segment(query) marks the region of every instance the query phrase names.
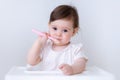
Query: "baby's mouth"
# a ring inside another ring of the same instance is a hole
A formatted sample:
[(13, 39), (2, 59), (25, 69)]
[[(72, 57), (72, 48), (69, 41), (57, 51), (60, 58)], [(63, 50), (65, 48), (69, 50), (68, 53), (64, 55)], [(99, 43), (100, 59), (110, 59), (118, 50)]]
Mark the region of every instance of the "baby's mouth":
[(59, 38), (55, 38), (54, 36), (52, 40), (55, 42), (58, 43), (62, 40)]

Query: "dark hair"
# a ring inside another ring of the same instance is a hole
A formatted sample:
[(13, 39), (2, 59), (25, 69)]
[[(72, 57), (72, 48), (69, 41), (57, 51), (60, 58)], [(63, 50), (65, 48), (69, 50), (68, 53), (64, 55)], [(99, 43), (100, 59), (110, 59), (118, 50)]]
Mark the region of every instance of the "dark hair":
[(74, 21), (73, 22), (73, 28), (78, 28), (79, 26), (79, 18), (76, 8), (72, 6), (68, 5), (61, 5), (57, 7), (51, 12), (49, 23), (56, 20), (61, 19), (66, 19)]

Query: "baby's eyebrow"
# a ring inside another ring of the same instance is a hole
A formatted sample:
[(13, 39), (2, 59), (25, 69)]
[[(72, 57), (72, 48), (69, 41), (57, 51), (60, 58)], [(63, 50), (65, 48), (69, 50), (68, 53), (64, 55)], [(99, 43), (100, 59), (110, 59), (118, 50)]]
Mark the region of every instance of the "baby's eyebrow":
[(57, 26), (55, 25), (50, 25), (53, 26)]
[(71, 30), (71, 28), (65, 27), (62, 28), (65, 29)]
[[(63, 29), (66, 29), (71, 30), (71, 28), (63, 26), (62, 30)], [(52, 25), (50, 26), (57, 27), (56, 25)]]

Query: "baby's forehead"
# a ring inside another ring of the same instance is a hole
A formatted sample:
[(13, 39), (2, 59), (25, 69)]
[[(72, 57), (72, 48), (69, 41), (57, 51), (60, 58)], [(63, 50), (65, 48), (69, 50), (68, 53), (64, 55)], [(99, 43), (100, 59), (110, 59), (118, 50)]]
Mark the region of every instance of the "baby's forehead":
[(49, 24), (57, 27), (66, 28), (73, 28), (73, 21), (69, 20), (61, 19), (53, 21)]

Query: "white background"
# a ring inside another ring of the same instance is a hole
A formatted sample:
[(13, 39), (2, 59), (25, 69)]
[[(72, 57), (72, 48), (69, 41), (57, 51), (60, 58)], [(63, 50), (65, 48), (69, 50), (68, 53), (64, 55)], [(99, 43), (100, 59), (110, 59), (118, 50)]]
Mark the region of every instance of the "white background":
[(79, 33), (73, 40), (74, 42), (78, 42), (82, 41), (87, 56), (89, 57), (88, 66), (95, 65), (104, 69), (114, 74), (117, 76), (117, 80), (119, 80), (120, 68), (119, 70), (120, 64), (120, 5), (120, 1), (118, 0), (69, 0), (21, 0), (0, 0), (0, 80), (3, 80), (5, 75), (9, 70), (11, 67), (16, 66), (25, 66), (26, 64), (26, 59), (27, 53), (29, 49), (32, 45), (34, 41), (37, 37), (38, 36), (31, 32), (31, 29), (35, 28), (42, 31), (47, 31), (47, 27), (50, 13), (54, 8), (60, 4), (70, 4), (76, 6), (78, 10), (80, 18), (80, 26), (81, 28)]

